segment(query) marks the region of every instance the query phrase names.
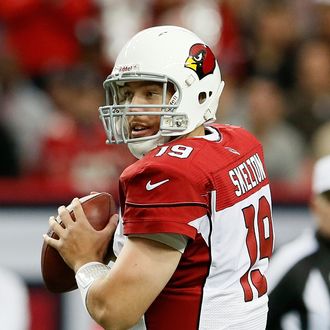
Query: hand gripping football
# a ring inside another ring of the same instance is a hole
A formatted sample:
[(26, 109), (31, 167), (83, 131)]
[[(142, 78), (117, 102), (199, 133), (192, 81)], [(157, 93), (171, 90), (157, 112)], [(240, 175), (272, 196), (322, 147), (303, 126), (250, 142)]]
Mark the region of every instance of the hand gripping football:
[[(49, 291), (56, 293), (61, 293), (71, 291), (77, 288), (74, 271), (68, 266), (57, 251), (57, 250), (50, 246), (44, 242), (42, 247), (41, 260), (41, 269), (42, 275), (45, 285)], [(97, 193), (86, 196), (79, 199), (89, 222), (97, 230), (102, 230), (108, 223), (110, 218), (116, 211), (115, 203), (112, 196), (104, 192)], [(58, 239), (58, 236), (51, 230), (49, 230), (48, 235), (53, 238)], [(67, 208), (70, 211), (70, 215), (74, 215), (70, 204)], [(112, 252), (112, 245), (110, 242), (108, 250), (110, 250), (107, 255)]]

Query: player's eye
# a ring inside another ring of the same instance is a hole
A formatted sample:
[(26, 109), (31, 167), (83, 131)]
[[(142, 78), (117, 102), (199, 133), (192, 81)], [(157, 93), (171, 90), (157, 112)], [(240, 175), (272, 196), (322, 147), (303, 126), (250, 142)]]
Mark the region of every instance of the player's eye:
[(147, 90), (145, 93), (145, 97), (147, 102), (150, 103), (157, 104), (161, 103), (162, 96), (161, 91), (155, 90)]
[(125, 99), (131, 101), (133, 97), (133, 92), (131, 91), (126, 91), (124, 95)]
[(158, 94), (152, 91), (147, 91), (146, 94), (147, 99), (148, 98), (152, 98), (157, 96)]
[(133, 92), (130, 90), (125, 89), (121, 91), (120, 90), (119, 97), (119, 103), (122, 104), (127, 103), (131, 103), (131, 102), (133, 98)]

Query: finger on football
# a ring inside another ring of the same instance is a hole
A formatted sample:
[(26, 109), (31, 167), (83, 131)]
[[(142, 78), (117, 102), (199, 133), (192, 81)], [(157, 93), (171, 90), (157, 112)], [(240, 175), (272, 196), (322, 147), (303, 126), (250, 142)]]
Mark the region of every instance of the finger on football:
[(80, 202), (78, 198), (74, 198), (72, 202), (72, 208), (75, 218), (77, 222), (84, 221), (88, 223), (89, 224), (88, 220), (87, 219), (84, 211)]
[(63, 234), (64, 230), (62, 226), (57, 222), (54, 216), (51, 216), (49, 219), (49, 225), (50, 229), (60, 237)]
[(65, 228), (67, 228), (73, 220), (70, 215), (70, 213), (65, 206), (60, 206), (58, 209), (58, 222), (60, 223), (62, 222)]
[(59, 246), (59, 240), (52, 238), (46, 234), (43, 234), (43, 238), (46, 243), (50, 246), (56, 249), (57, 250)]

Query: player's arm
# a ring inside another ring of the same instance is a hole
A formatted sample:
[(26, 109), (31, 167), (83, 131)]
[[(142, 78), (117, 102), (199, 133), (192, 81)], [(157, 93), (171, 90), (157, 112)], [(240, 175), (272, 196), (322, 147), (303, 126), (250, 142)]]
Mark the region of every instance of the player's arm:
[[(93, 281), (87, 292), (86, 307), (93, 318), (106, 329), (126, 329), (131, 327), (138, 321), (158, 295), (172, 276), (179, 262), (181, 255), (179, 251), (162, 243), (149, 239), (138, 237), (127, 238), (122, 250), (110, 271), (106, 270), (106, 275)], [(76, 272), (87, 263), (95, 261), (101, 261), (109, 238), (113, 236), (115, 226), (112, 222), (114, 215), (110, 220), (109, 224), (101, 231), (95, 231), (90, 226), (79, 201), (75, 199), (73, 203), (73, 212), (77, 221), (73, 221), (68, 211), (63, 206), (59, 210), (59, 215), (66, 228), (62, 228), (53, 218), (50, 222), (50, 226), (59, 237), (58, 241), (45, 234), (44, 238), (48, 244), (58, 250), (65, 261)]]
[(179, 262), (181, 256), (180, 252), (164, 244), (148, 239), (134, 237), (127, 240), (115, 264), (108, 274), (103, 278), (96, 280), (89, 289), (86, 303), (88, 311), (95, 320), (106, 329), (128, 329), (137, 323), (150, 305), (157, 297), (171, 277), (175, 270)]

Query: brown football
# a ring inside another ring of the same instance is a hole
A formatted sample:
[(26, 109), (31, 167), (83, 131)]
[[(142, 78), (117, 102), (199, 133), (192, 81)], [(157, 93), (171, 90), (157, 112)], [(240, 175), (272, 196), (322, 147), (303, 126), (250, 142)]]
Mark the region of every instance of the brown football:
[[(56, 249), (53, 248), (44, 242), (42, 247), (41, 258), (41, 271), (45, 286), (50, 291), (56, 293), (61, 293), (71, 291), (77, 288), (74, 271), (66, 264)], [(107, 225), (110, 218), (116, 211), (115, 203), (113, 198), (110, 194), (103, 192), (81, 197), (80, 201), (90, 224), (97, 230), (102, 230)], [(49, 230), (48, 235), (53, 238), (58, 239), (58, 236), (51, 230)], [(108, 254), (110, 254), (112, 250), (112, 244), (109, 244), (109, 250)], [(73, 212), (69, 204), (68, 209), (71, 215)]]

